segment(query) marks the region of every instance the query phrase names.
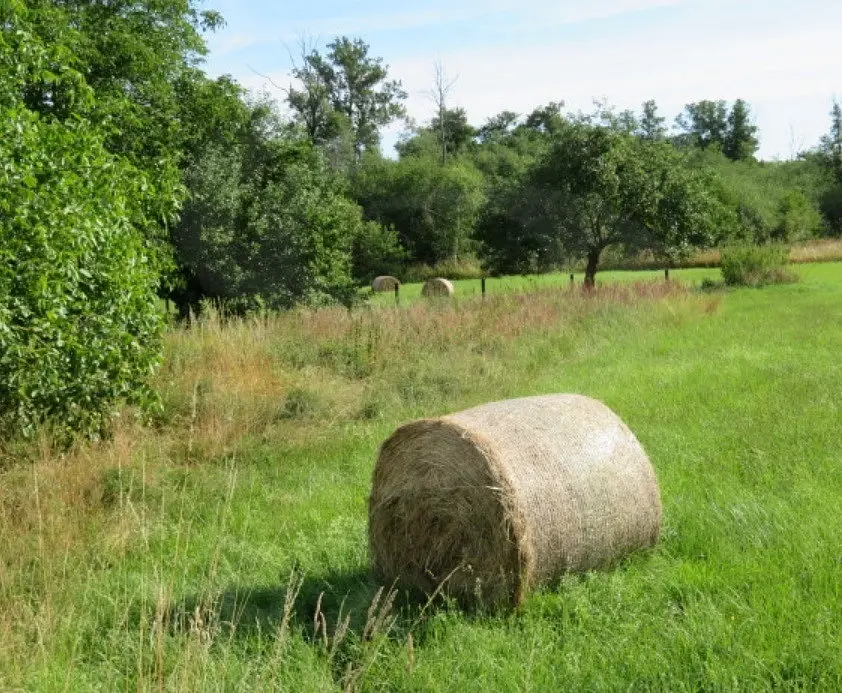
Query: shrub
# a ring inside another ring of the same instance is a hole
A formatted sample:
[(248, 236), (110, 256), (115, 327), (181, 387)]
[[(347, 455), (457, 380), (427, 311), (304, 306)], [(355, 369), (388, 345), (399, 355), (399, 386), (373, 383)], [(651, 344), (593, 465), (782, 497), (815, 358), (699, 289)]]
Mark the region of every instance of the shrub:
[(0, 110), (0, 224), (0, 436), (31, 436), (40, 423), (50, 424), (62, 438), (78, 431), (91, 435), (101, 432), (116, 404), (123, 400), (148, 407), (156, 401), (146, 379), (159, 359), (162, 318), (155, 294), (157, 275), (136, 224), (143, 224), (141, 207), (152, 193), (141, 173), (105, 152), (100, 135), (82, 121), (69, 125), (46, 121), (22, 108), (13, 106)]
[(479, 279), (483, 274), (482, 267), (476, 259), (470, 258), (456, 260), (452, 259), (443, 260), (432, 266), (425, 264), (416, 264), (409, 266), (404, 274), (404, 281), (408, 283), (423, 282), (436, 277), (445, 277), (452, 280), (471, 279)]
[(768, 284), (790, 282), (795, 280), (795, 276), (787, 270), (789, 259), (789, 251), (785, 245), (747, 245), (724, 248), (721, 253), (721, 268), (723, 277), (726, 284), (732, 286), (762, 286)]
[(809, 199), (801, 191), (793, 190), (785, 194), (781, 199), (778, 209), (778, 222), (773, 232), (774, 237), (781, 242), (801, 241), (815, 236), (820, 232), (822, 224), (822, 216)]

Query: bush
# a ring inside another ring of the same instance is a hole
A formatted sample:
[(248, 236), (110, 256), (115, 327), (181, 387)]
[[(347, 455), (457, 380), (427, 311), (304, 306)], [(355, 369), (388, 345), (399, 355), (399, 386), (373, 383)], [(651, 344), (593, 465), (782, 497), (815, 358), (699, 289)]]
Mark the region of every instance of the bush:
[(721, 271), (726, 285), (733, 286), (762, 286), (767, 284), (791, 282), (797, 279), (787, 268), (789, 261), (789, 252), (787, 247), (783, 245), (744, 245), (724, 248), (721, 253)]
[(154, 293), (158, 278), (143, 240), (134, 223), (143, 224), (141, 210), (152, 191), (139, 172), (105, 152), (100, 136), (82, 121), (69, 125), (44, 120), (20, 107), (0, 109), (0, 231), (0, 437), (30, 436), (42, 422), (53, 426), (61, 438), (78, 431), (92, 436), (100, 432), (120, 400), (150, 407), (156, 400), (146, 381), (160, 357), (162, 316)]
[(814, 237), (821, 231), (822, 223), (822, 216), (809, 199), (800, 191), (792, 190), (782, 196), (778, 209), (778, 222), (773, 232), (775, 239), (782, 242), (802, 241)]
[(256, 111), (253, 131), (244, 144), (229, 148), (210, 145), (194, 163), (185, 179), (191, 193), (173, 237), (176, 253), (185, 275), (194, 279), (195, 292), (175, 297), (183, 314), (187, 304), (203, 297), (227, 300), (258, 296), (268, 309), (286, 309), (298, 304), (320, 305), (335, 302), (351, 303), (357, 292), (351, 272), (355, 240), (360, 240), (358, 262), (371, 262), (372, 245), (376, 243), (380, 249), (399, 250), (385, 233), (375, 238), (376, 226), (363, 227), (360, 207), (344, 196), (342, 181), (330, 170), (320, 152), (292, 132), (274, 130), (275, 115), (270, 112)]
[(407, 257), (407, 253), (401, 244), (397, 234), (392, 227), (383, 227), (376, 222), (369, 221), (359, 225), (359, 229), (353, 241), (352, 258), (352, 274), (355, 280), (363, 285), (368, 285), (376, 277), (382, 275), (401, 276)]
[(449, 259), (441, 261), (432, 266), (425, 264), (415, 264), (408, 267), (403, 276), (403, 281), (408, 283), (423, 282), (434, 277), (441, 277), (453, 280), (470, 279), (477, 279), (483, 276), (483, 270), (479, 262), (471, 257), (459, 260)]

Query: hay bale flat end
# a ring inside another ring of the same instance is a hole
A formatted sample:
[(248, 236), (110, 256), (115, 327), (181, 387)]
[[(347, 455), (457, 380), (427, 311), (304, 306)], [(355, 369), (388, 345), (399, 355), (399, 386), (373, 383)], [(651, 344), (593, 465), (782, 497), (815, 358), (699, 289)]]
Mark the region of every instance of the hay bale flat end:
[(453, 284), (449, 280), (442, 278), (433, 278), (426, 281), (422, 289), (422, 295), (426, 297), (449, 297), (454, 295), (455, 291)]
[(392, 292), (401, 285), (400, 281), (395, 277), (387, 275), (375, 277), (372, 283), (371, 287), (374, 292)]

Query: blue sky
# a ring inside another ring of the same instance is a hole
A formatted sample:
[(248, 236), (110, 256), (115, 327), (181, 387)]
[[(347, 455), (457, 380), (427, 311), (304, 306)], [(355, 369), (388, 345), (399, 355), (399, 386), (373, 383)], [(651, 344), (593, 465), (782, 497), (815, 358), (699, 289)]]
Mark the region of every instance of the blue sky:
[[(404, 83), (409, 115), (422, 124), (432, 116), (433, 105), (426, 93), (432, 85), (435, 62), (440, 62), (455, 83), (451, 93), (451, 105), (465, 108), (474, 125), (504, 109), (526, 114), (538, 105), (562, 99), (570, 110), (590, 110), (593, 99), (605, 100), (619, 108), (638, 108), (645, 99), (654, 98), (670, 121), (689, 102), (704, 99), (748, 99), (761, 131), (761, 157), (788, 159), (794, 152), (814, 145), (828, 129), (832, 98), (842, 96), (842, 4), (837, 0), (565, 0), (433, 0), (422, 5), (402, 5), (384, 0), (289, 2), (262, 0), (206, 0), (206, 7), (221, 10), (228, 26), (209, 38), (210, 54), (205, 68), (211, 75), (230, 73), (247, 87), (283, 98), (276, 86), (290, 84), (289, 70), (300, 39), (323, 46), (337, 35), (360, 36), (390, 67), (390, 75)], [(384, 150), (389, 150), (400, 132), (396, 126), (384, 134)]]

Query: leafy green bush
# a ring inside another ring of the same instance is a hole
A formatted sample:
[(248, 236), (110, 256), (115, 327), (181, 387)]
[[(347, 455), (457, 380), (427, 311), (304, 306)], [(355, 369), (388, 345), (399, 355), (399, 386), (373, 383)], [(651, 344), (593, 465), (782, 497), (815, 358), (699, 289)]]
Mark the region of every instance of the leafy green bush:
[(461, 259), (445, 259), (432, 266), (425, 264), (414, 264), (408, 267), (404, 273), (403, 280), (408, 283), (422, 282), (435, 277), (444, 277), (452, 280), (471, 279), (478, 279), (484, 274), (481, 264), (474, 258), (465, 258)]
[(774, 230), (773, 234), (776, 239), (782, 242), (802, 241), (817, 236), (822, 227), (822, 215), (813, 204), (801, 191), (791, 190), (783, 195), (778, 206), (778, 222)]
[(724, 248), (721, 253), (721, 268), (724, 281), (728, 286), (761, 286), (774, 283), (782, 283), (795, 281), (795, 276), (787, 268), (789, 262), (788, 249), (785, 245), (746, 245)]
[(352, 275), (360, 284), (367, 285), (377, 276), (382, 275), (401, 276), (408, 254), (401, 244), (398, 235), (392, 227), (384, 227), (377, 223), (368, 221), (359, 225), (359, 230), (353, 240), (352, 257)]
[(0, 436), (30, 436), (42, 422), (53, 426), (61, 437), (79, 431), (93, 436), (102, 430), (116, 404), (123, 400), (142, 405), (152, 405), (156, 399), (146, 382), (160, 355), (161, 317), (155, 294), (157, 275), (137, 226), (143, 223), (141, 208), (153, 193), (142, 174), (105, 151), (100, 134), (81, 120), (67, 125), (42, 118), (17, 105), (0, 108), (0, 232)]
[[(231, 147), (209, 146), (195, 160), (185, 179), (190, 195), (173, 236), (177, 258), (185, 273), (194, 279), (197, 286), (194, 298), (233, 299), (258, 296), (268, 309), (285, 309), (304, 302), (311, 305), (352, 301), (356, 295), (352, 266), (355, 239), (363, 238), (381, 250), (399, 251), (394, 239), (382, 234), (375, 239), (376, 227), (364, 227), (360, 208), (345, 196), (342, 182), (330, 169), (319, 150), (281, 126), (274, 113), (259, 106), (252, 110), (253, 118), (240, 143)], [(359, 245), (358, 261), (372, 262)]]

